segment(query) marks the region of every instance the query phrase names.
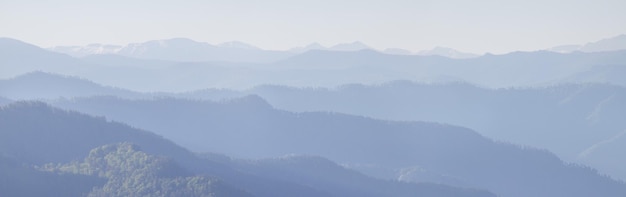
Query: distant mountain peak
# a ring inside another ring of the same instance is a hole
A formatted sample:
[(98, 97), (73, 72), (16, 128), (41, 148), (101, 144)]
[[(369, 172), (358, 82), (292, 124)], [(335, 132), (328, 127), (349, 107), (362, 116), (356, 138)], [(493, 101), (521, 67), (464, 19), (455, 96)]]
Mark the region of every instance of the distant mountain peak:
[(182, 42), (189, 43), (201, 43), (201, 42), (193, 40), (193, 39), (181, 37), (177, 37), (173, 38), (167, 39), (162, 39), (158, 41), (167, 42), (177, 42), (184, 43)]
[(29, 44), (20, 40), (15, 39), (6, 37), (0, 37), (0, 44), (6, 44), (10, 43), (17, 44), (30, 45), (32, 44)]
[(77, 57), (83, 57), (91, 55), (111, 54), (142, 59), (163, 60), (185, 62), (205, 62), (209, 61), (224, 62), (252, 62), (259, 63), (272, 62), (292, 55), (292, 52), (264, 50), (252, 45), (238, 41), (225, 42), (218, 45), (214, 45), (206, 42), (197, 41), (187, 38), (172, 38), (168, 39), (153, 40), (137, 43), (132, 43), (122, 46), (96, 44), (92, 44), (84, 46), (61, 46), (50, 48), (48, 50), (67, 54)]
[(369, 46), (359, 41), (353, 41), (355, 42), (345, 43), (340, 43), (335, 45), (331, 47), (326, 47), (316, 42), (307, 45), (303, 47), (299, 47), (293, 48), (288, 51), (290, 51), (298, 53), (303, 53), (308, 51), (317, 50), (338, 51), (358, 51), (366, 49), (374, 49)]
[(218, 45), (219, 47), (230, 48), (240, 49), (253, 50), (261, 50), (261, 49), (253, 45), (238, 41), (231, 41), (229, 42), (225, 42)]
[(29, 51), (45, 51), (38, 47), (29, 43), (24, 42), (20, 40), (9, 38), (4, 37), (0, 37), (0, 51), (5, 52)]
[(304, 47), (307, 48), (315, 47), (318, 48), (326, 48), (326, 47), (317, 42), (314, 42)]
[(556, 46), (545, 50), (554, 52), (563, 53), (569, 53), (578, 51), (587, 52), (600, 52), (607, 51), (626, 50), (626, 34), (621, 34), (614, 37), (607, 38), (594, 42), (590, 42), (583, 45), (576, 45), (574, 44)]
[(347, 51), (357, 51), (365, 49), (371, 49), (371, 47), (359, 41), (353, 41), (355, 42), (347, 43), (341, 43), (333, 46), (329, 48), (330, 50)]
[(117, 45), (113, 45), (96, 43), (92, 43), (85, 46), (56, 46), (47, 49), (53, 51), (67, 54), (74, 57), (82, 57), (90, 55), (113, 54), (118, 52), (124, 46)]
[(472, 58), (480, 56), (480, 55), (469, 53), (461, 52), (457, 50), (451, 48), (438, 46), (433, 48), (434, 49), (421, 51), (417, 53), (418, 55), (429, 56), (441, 56), (455, 59), (459, 59)]
[(187, 47), (196, 46), (209, 45), (208, 43), (200, 42), (187, 38), (170, 38), (172, 39), (153, 40), (141, 43), (132, 43), (127, 46), (128, 47), (135, 47), (139, 46), (146, 47), (156, 47), (154, 46), (163, 47)]
[(622, 50), (626, 49), (626, 34), (622, 34), (617, 36), (600, 40), (596, 42), (587, 43), (580, 48), (581, 51), (586, 52), (594, 52), (609, 51)]
[(309, 44), (303, 47), (296, 47), (289, 49), (289, 51), (297, 53), (302, 53), (313, 50), (328, 50), (328, 48), (316, 42)]

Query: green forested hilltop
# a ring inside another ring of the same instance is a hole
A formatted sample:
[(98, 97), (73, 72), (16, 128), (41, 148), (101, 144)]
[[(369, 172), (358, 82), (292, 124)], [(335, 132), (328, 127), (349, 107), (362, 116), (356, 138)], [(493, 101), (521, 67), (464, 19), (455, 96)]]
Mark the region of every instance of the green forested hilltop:
[[(286, 196), (314, 197), (331, 196), (368, 196), (372, 197), (393, 196), (412, 196), (416, 195), (433, 196), (491, 197), (496, 195), (480, 189), (467, 189), (437, 184), (405, 183), (372, 178), (336, 164), (317, 166), (314, 161), (305, 161), (296, 171), (280, 167), (272, 170), (270, 174), (264, 172), (267, 167), (246, 163), (238, 163), (199, 157), (195, 154), (157, 135), (98, 117), (89, 116), (81, 113), (57, 109), (40, 102), (27, 102), (22, 101), (0, 107), (0, 154), (20, 164), (0, 169), (3, 174), (0, 187), (0, 194), (16, 194), (11, 196), (171, 196), (254, 196), (263, 197)], [(22, 181), (23, 175), (11, 173), (20, 168), (54, 177), (54, 181), (38, 178)], [(325, 176), (318, 176), (316, 171), (335, 171), (338, 177), (330, 180)], [(84, 178), (73, 181), (59, 181), (61, 177), (73, 177)], [(351, 180), (367, 184), (348, 184)], [(360, 174), (357, 176), (343, 177), (350, 174)], [(87, 181), (92, 179), (98, 181), (91, 183)], [(284, 165), (291, 165), (286, 159)], [(47, 180), (40, 183), (33, 180)], [(293, 177), (294, 171), (299, 174)], [(384, 188), (395, 188), (390, 191)]]
[(173, 161), (163, 157), (153, 156), (139, 150), (138, 146), (128, 143), (120, 143), (118, 144), (106, 145), (91, 150), (89, 156), (82, 162), (74, 162), (69, 164), (59, 165), (46, 165), (43, 170), (61, 173), (81, 174), (105, 178), (108, 181), (101, 187), (96, 187), (87, 196), (200, 196), (204, 197), (225, 196), (252, 196), (242, 191), (230, 188), (221, 183), (217, 179), (204, 176), (194, 176), (190, 173), (184, 170)]

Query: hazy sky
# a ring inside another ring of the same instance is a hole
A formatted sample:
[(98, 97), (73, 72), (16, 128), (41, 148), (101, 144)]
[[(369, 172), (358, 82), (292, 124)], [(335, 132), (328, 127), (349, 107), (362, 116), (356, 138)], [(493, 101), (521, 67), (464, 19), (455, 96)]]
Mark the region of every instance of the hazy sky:
[(0, 37), (11, 37), (44, 47), (59, 45), (81, 45), (92, 43), (122, 44), (177, 37), (185, 37), (214, 44), (236, 40), (245, 42), (267, 49), (285, 49), (317, 42), (327, 46), (344, 42), (361, 41), (375, 48), (381, 49), (393, 47), (416, 51), (441, 46), (449, 47), (468, 52), (481, 53), (485, 52), (500, 53), (518, 50), (536, 50), (564, 44), (581, 44), (626, 33), (626, 0), (584, 0), (490, 1), (472, 0), (442, 1), (408, 0), (311, 0), (304, 1), (286, 0), (181, 0), (174, 1), (156, 0), (59, 0), (52, 1), (16, 0), (0, 0)]

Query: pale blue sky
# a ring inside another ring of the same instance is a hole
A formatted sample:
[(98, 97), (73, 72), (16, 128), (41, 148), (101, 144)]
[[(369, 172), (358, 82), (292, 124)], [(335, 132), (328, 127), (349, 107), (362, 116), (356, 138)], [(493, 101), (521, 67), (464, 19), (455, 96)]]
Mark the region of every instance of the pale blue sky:
[(519, 50), (537, 50), (563, 44), (581, 44), (626, 33), (626, 0), (593, 0), (493, 1), (486, 0), (464, 1), (388, 0), (317, 0), (297, 1), (275, 0), (192, 0), (185, 1), (147, 0), (58, 0), (54, 1), (16, 0), (0, 0), (0, 37), (12, 37), (44, 47), (59, 45), (81, 45), (92, 43), (122, 44), (177, 37), (185, 37), (214, 44), (235, 40), (246, 42), (267, 49), (285, 49), (317, 42), (327, 46), (344, 42), (361, 41), (379, 49), (394, 47), (416, 51), (442, 46), (475, 53), (502, 53)]

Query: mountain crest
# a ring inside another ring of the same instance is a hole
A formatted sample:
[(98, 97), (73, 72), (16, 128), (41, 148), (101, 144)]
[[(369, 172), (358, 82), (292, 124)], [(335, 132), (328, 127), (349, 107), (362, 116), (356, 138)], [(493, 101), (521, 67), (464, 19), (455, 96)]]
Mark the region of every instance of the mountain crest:
[(347, 43), (341, 43), (333, 46), (329, 48), (329, 50), (346, 51), (357, 51), (365, 49), (372, 49), (371, 47), (359, 41), (353, 41), (355, 42)]

